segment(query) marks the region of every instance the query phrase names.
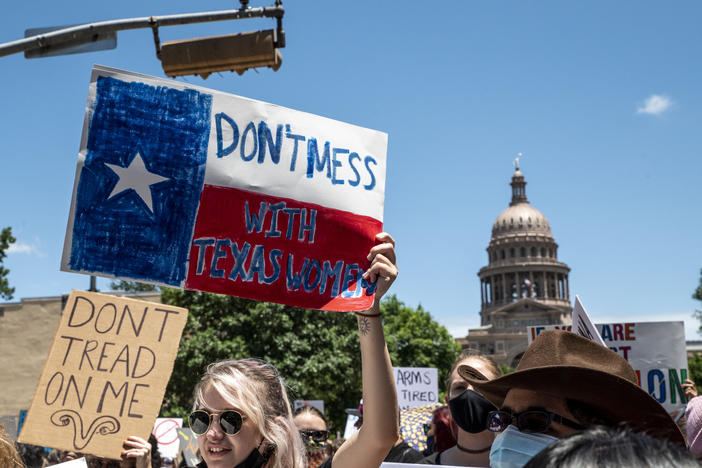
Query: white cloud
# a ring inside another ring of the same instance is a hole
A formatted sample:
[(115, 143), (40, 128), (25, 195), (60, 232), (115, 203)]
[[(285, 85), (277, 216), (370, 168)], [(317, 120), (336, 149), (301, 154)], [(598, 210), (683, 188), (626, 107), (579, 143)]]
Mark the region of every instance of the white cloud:
[(6, 252), (8, 255), (13, 254), (20, 254), (33, 255), (41, 257), (44, 255), (36, 245), (24, 243), (20, 241), (17, 241), (9, 246)]
[(644, 101), (644, 105), (637, 108), (637, 113), (641, 114), (658, 115), (662, 113), (671, 107), (673, 103), (670, 98), (664, 95), (653, 94)]

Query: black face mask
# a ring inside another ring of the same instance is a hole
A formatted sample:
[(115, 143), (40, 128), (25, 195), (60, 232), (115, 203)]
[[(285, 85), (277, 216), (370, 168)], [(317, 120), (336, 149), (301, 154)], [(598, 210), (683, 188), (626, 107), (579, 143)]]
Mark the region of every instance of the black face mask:
[(235, 466), (235, 468), (259, 468), (263, 466), (267, 459), (257, 450), (259, 449), (254, 449), (246, 459), (240, 463)]
[(269, 457), (270, 450), (266, 450), (267, 455), (265, 456), (259, 452), (258, 448), (260, 447), (263, 442), (263, 439), (257, 448), (255, 448), (245, 460), (235, 466), (234, 468), (259, 468), (263, 466)]
[(467, 432), (472, 433), (478, 433), (487, 429), (488, 412), (497, 410), (497, 408), (479, 393), (469, 389), (466, 390), (448, 402), (451, 414), (458, 427)]

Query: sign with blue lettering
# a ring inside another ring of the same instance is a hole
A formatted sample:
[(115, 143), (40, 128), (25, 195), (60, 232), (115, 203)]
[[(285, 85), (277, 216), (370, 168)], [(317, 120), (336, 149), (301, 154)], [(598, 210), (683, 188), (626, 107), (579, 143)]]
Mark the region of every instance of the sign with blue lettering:
[[(641, 322), (594, 324), (605, 345), (625, 358), (636, 372), (639, 385), (646, 390), (669, 411), (679, 408), (686, 402), (681, 385), (688, 377), (687, 358), (685, 343), (684, 323), (680, 321), (670, 322)], [(564, 329), (571, 331), (571, 325), (548, 325), (544, 326), (529, 326), (527, 331), (529, 345), (543, 330)]]
[(278, 302), (301, 307), (334, 310), (365, 310), (372, 304), (375, 287), (361, 277), (370, 264), (366, 257), (382, 227), (385, 186), (387, 134), (282, 107), (169, 80), (96, 66), (93, 70), (62, 261), (63, 270)]

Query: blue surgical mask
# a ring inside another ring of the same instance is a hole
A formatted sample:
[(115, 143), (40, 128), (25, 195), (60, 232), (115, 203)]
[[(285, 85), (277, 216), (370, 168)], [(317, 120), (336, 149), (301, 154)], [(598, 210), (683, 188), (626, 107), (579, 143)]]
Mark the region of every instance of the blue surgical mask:
[(492, 445), (490, 453), (490, 467), (495, 468), (521, 468), (532, 458), (542, 450), (557, 441), (557, 438), (541, 433), (521, 433), (514, 425), (510, 425), (504, 431), (497, 435)]

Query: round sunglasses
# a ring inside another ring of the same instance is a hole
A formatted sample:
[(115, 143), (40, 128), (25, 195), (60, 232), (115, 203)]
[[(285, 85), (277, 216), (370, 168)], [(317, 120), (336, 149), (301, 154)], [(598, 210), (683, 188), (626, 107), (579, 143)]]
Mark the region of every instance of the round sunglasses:
[(488, 429), (493, 432), (500, 432), (506, 429), (510, 424), (514, 424), (521, 432), (530, 433), (544, 433), (553, 421), (574, 429), (583, 430), (584, 426), (554, 413), (543, 410), (529, 410), (521, 413), (517, 413), (513, 414), (505, 411), (493, 411), (488, 413)]
[(203, 410), (196, 410), (191, 413), (188, 418), (189, 425), (192, 431), (197, 435), (203, 435), (208, 431), (214, 417), (217, 416), (219, 420), (219, 424), (223, 432), (228, 435), (235, 435), (241, 430), (245, 417), (235, 410), (227, 410), (220, 413), (215, 413), (211, 414)]

